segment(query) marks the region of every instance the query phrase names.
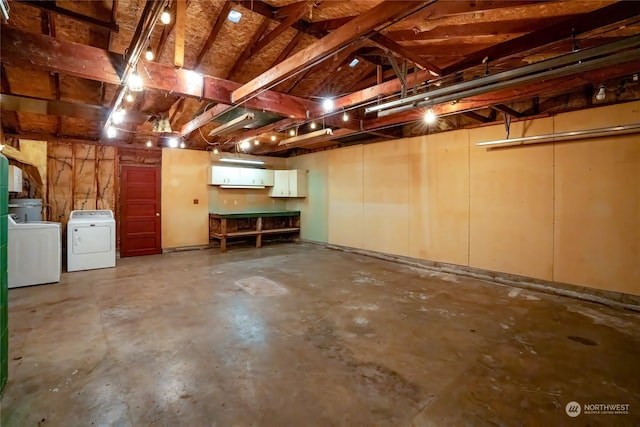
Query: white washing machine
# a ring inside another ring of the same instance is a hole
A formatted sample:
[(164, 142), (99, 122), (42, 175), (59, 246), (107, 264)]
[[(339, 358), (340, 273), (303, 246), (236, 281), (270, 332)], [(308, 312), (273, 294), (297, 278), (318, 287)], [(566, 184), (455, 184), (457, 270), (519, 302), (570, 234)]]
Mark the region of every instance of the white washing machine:
[(116, 243), (116, 234), (115, 221), (112, 210), (77, 210), (71, 212), (67, 227), (67, 272), (115, 267)]
[(41, 222), (17, 223), (10, 214), (8, 220), (8, 288), (60, 282), (61, 273), (61, 224), (53, 222)]

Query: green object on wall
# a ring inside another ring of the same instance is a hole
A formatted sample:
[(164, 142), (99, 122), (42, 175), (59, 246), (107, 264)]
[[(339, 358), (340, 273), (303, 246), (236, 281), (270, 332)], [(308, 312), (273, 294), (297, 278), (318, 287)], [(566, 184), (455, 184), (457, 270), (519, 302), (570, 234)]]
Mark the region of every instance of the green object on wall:
[(7, 265), (8, 218), (8, 160), (0, 153), (0, 395), (7, 381), (8, 371), (8, 290)]

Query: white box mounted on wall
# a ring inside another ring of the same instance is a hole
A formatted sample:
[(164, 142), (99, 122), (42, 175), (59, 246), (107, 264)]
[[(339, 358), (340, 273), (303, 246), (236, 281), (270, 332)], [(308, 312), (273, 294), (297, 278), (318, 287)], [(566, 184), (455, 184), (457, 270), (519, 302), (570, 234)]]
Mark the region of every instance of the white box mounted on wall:
[(22, 170), (14, 165), (9, 165), (9, 169), (8, 192), (22, 192), (22, 186), (23, 182), (22, 177)]

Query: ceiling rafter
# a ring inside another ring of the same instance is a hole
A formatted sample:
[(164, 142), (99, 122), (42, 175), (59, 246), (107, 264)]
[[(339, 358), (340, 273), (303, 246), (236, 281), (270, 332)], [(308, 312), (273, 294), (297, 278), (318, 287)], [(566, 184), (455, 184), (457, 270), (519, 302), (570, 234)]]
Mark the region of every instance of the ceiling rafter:
[(251, 56), (251, 46), (256, 43), (263, 36), (267, 30), (270, 23), (268, 19), (263, 18), (261, 23), (257, 30), (254, 33), (247, 46), (241, 53), (232, 67), (227, 74), (226, 78), (229, 79), (233, 78), (244, 64)]
[(261, 74), (239, 88), (232, 92), (232, 101), (237, 102), (249, 97), (262, 90), (273, 86), (310, 65), (324, 60), (329, 56), (353, 42), (388, 23), (410, 15), (430, 4), (423, 1), (408, 1), (401, 4), (386, 0), (364, 13), (325, 37), (288, 58), (277, 66)]
[(119, 27), (114, 21), (108, 22), (88, 16), (57, 6), (54, 1), (39, 1), (13, 0), (20, 3), (41, 9), (62, 16), (100, 28), (106, 29), (112, 32), (119, 32)]
[(473, 53), (467, 54), (464, 60), (442, 70), (445, 75), (454, 73), (479, 64), (486, 57), (491, 61), (520, 52), (526, 51), (536, 47), (571, 37), (572, 30), (578, 35), (600, 27), (640, 15), (640, 2), (633, 1), (629, 2), (623, 1), (577, 16), (573, 16), (558, 23), (549, 25), (527, 34)]
[(295, 4), (295, 8), (291, 10), (290, 14), (275, 28), (267, 34), (263, 35), (255, 44), (251, 44), (248, 46), (249, 56), (255, 55), (257, 53), (285, 31), (288, 29), (303, 16), (306, 14), (308, 8), (314, 4), (312, 0), (310, 1), (303, 1)]
[(387, 37), (379, 33), (374, 33), (369, 39), (375, 44), (392, 52), (393, 53), (414, 63), (423, 69), (430, 70), (434, 76), (442, 76), (442, 70), (441, 68), (422, 58), (410, 49), (399, 44)]

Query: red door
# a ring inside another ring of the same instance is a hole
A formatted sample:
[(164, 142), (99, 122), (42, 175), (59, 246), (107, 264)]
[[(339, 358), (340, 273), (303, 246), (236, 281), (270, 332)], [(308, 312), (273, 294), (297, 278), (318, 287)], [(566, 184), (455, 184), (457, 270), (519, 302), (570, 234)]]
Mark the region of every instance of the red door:
[(121, 207), (120, 230), (120, 257), (156, 254), (161, 253), (161, 229), (160, 206), (160, 167), (121, 166)]

